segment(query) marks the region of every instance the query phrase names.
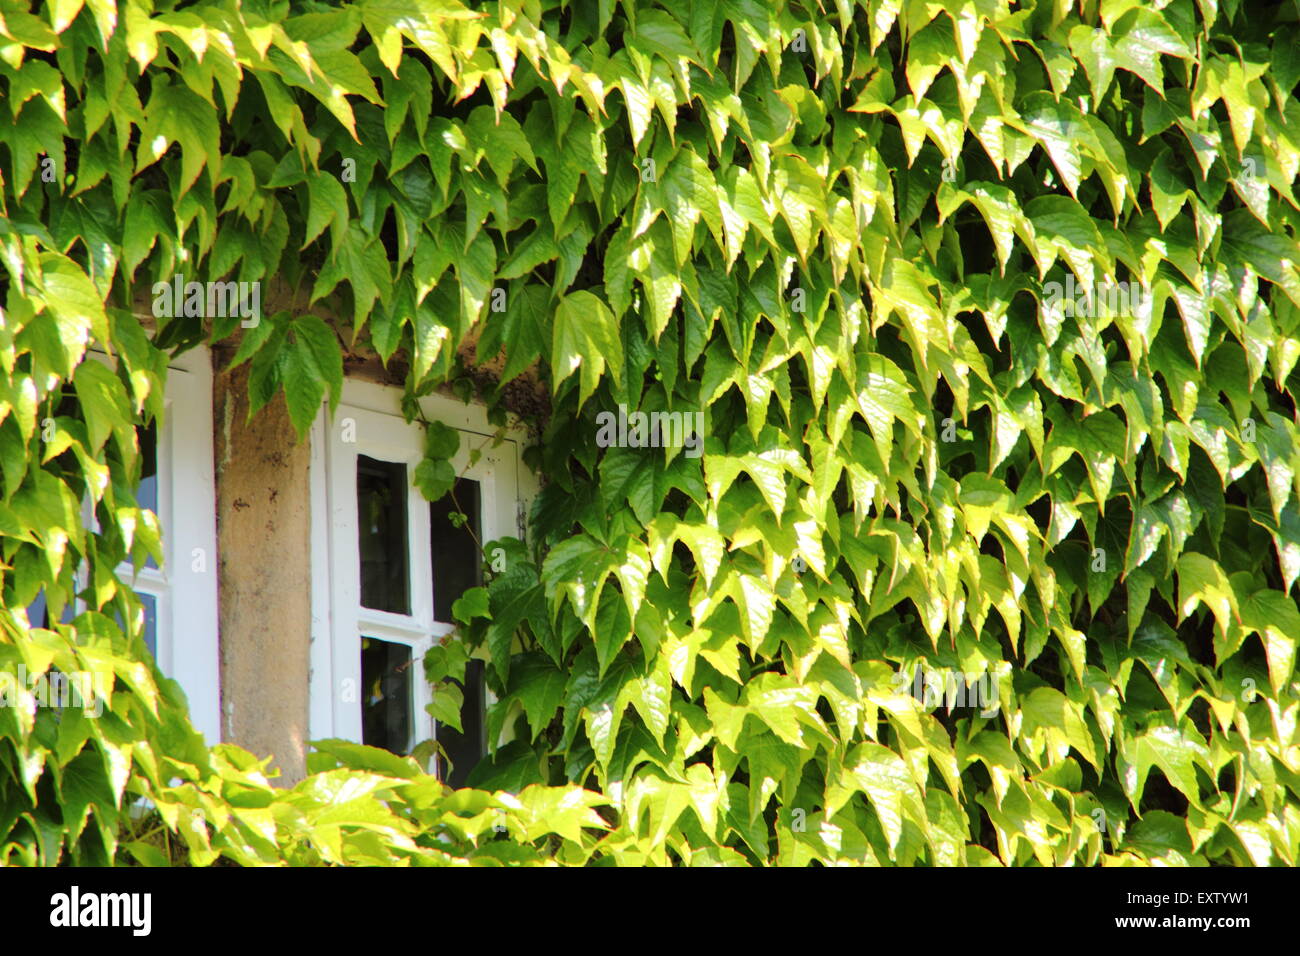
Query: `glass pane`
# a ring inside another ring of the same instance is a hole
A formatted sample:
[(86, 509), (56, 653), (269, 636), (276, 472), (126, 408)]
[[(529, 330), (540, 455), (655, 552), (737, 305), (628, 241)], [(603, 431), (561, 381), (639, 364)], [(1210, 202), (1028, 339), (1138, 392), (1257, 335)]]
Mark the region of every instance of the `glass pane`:
[(48, 628), (49, 624), (47, 603), (44, 591), (42, 590), (27, 610), (29, 625), (34, 628)]
[(142, 460), (142, 478), (137, 495), (137, 503), (142, 508), (158, 513), (157, 434), (156, 420), (137, 430)]
[(486, 742), (484, 721), (485, 705), (484, 662), (473, 658), (467, 664), (464, 683), (462, 687), (464, 701), (461, 712), (462, 733), (447, 725), (439, 724), (436, 729), (437, 739), (450, 757), (450, 773), (441, 756), (439, 760), (439, 774), (450, 787), (465, 787), (468, 776), (486, 753)]
[(432, 566), (434, 593), (434, 614), (437, 621), (453, 623), (452, 605), (468, 589), (482, 584), (482, 573), (480, 552), (481, 532), (481, 493), (479, 481), (460, 477), (448, 493), (430, 505)]
[[(159, 505), (157, 429), (155, 421), (137, 431), (141, 451), (142, 465), (142, 478), (137, 494), (137, 501), (140, 508), (152, 511), (157, 515)], [(145, 567), (157, 569), (157, 565), (152, 556), (146, 559)]]
[(411, 669), (412, 652), (409, 646), (372, 638), (362, 638), (363, 743), (401, 754), (406, 754), (410, 742), (412, 718)]
[[(149, 651), (156, 659), (158, 651), (157, 646), (157, 597), (149, 593), (137, 591), (135, 595), (141, 602), (144, 614), (144, 640)], [(115, 613), (114, 617), (118, 626), (125, 632), (127, 630), (127, 626), (121, 615)]]
[(136, 592), (142, 603), (144, 610), (145, 641), (151, 655), (157, 658), (157, 600), (155, 596), (148, 593)]
[(357, 486), (361, 592), (361, 603), (364, 607), (402, 614), (410, 614), (408, 562), (406, 465), (375, 460), (364, 456), (358, 456)]
[[(50, 629), (54, 622), (44, 590), (42, 590), (27, 609), (29, 623), (31, 627)], [(71, 623), (76, 616), (75, 601), (70, 601), (65, 604), (59, 619), (59, 623), (66, 625)]]

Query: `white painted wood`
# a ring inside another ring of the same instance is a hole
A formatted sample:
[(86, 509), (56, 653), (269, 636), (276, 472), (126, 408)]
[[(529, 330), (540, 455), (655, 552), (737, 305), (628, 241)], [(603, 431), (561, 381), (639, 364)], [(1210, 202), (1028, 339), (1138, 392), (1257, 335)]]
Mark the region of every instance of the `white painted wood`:
[(333, 631), (332, 600), (333, 589), (330, 556), (332, 544), (332, 522), (326, 518), (329, 514), (329, 486), (327, 472), (329, 426), (323, 405), (309, 434), (310, 450), (309, 467), (311, 572), (310, 577), (312, 618), (309, 663), (309, 736), (313, 739), (322, 739), (333, 735), (333, 713), (332, 704), (334, 693), (332, 638)]
[(221, 741), (218, 590), (219, 569), (216, 528), (211, 355), (205, 347), (183, 354), (169, 370), (165, 396), (166, 410), (159, 438), (159, 479), (160, 505), (167, 513), (159, 516), (164, 533), (166, 593), (160, 595), (158, 610), (158, 643), (163, 671), (176, 679), (188, 695), (192, 722), (211, 744)]
[[(363, 635), (406, 644), (413, 650), (412, 698), (414, 727), (411, 745), (435, 735), (436, 725), (425, 709), (432, 697), (420, 661), (433, 642), (452, 632), (453, 624), (434, 620), (429, 506), (411, 481), (424, 452), (424, 428), (403, 420), (400, 389), (356, 381), (346, 381), (341, 403), (331, 420), (323, 408), (311, 436), (322, 452), (323, 473), (313, 477), (313, 609), (311, 738), (337, 737), (359, 741), (362, 734), (360, 641)], [(356, 478), (357, 455), (406, 464), (408, 482), (408, 562), (411, 614), (401, 615), (361, 607)], [(434, 394), (421, 400), (421, 410), (429, 420), (439, 421), (462, 432), (460, 447), (452, 462), (457, 474), (480, 482), (483, 543), (516, 533), (516, 512), (520, 487), (522, 430), (515, 429), (505, 441), (493, 446), (494, 427), (489, 424), (485, 407)], [(482, 453), (473, 466), (468, 463), (474, 448)], [(313, 469), (319, 454), (313, 447)]]
[[(157, 442), (158, 518), (162, 533), (164, 559), (161, 568), (143, 568), (136, 572), (128, 561), (118, 567), (118, 577), (138, 592), (154, 597), (157, 607), (157, 662), (163, 673), (179, 682), (187, 697), (193, 724), (210, 744), (221, 741), (218, 594), (218, 559), (216, 529), (211, 356), (207, 347), (198, 347), (172, 360), (169, 366)], [(111, 365), (115, 360), (93, 348), (87, 357)], [(97, 527), (89, 500), (84, 504), (89, 529)]]

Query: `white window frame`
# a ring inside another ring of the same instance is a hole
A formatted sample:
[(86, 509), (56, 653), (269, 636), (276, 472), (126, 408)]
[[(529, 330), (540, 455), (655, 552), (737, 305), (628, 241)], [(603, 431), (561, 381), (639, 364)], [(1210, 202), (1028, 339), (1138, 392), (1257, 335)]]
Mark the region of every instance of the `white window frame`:
[[(323, 407), (311, 431), (312, 625), (309, 730), (312, 739), (339, 738), (357, 742), (362, 740), (361, 638), (371, 637), (408, 645), (412, 652), (412, 737), (407, 747), (436, 736), (436, 723), (426, 710), (432, 692), (423, 674), (422, 657), (435, 642), (456, 630), (452, 624), (434, 620), (429, 504), (411, 482), (415, 467), (424, 456), (425, 431), (421, 423), (407, 423), (401, 413), (401, 389), (348, 379), (333, 419)], [(419, 400), (424, 417), (457, 429), (462, 440), (452, 463), (457, 475), (480, 482), (481, 543), (508, 536), (523, 538), (524, 500), (536, 494), (537, 484), (521, 463), (525, 436), (519, 428), (510, 429), (502, 443), (492, 446), (496, 428), (488, 423), (485, 407), (436, 394)], [(403, 615), (363, 608), (360, 603), (360, 561), (356, 485), (358, 455), (407, 465), (407, 532), (410, 615)], [(470, 466), (470, 449), (478, 449), (481, 457)], [(474, 656), (487, 659), (482, 648)]]
[[(129, 560), (117, 567), (118, 577), (135, 592), (152, 596), (156, 606), (156, 661), (163, 674), (178, 681), (187, 697), (192, 725), (212, 744), (220, 741), (220, 656), (218, 602), (218, 565), (212, 400), (213, 378), (210, 349), (201, 345), (169, 361), (164, 393), (164, 412), (157, 431), (158, 518), (164, 558), (160, 568), (141, 567), (137, 572)], [(112, 364), (107, 354), (92, 349), (87, 358)], [(87, 501), (87, 527), (96, 527), (92, 509)]]

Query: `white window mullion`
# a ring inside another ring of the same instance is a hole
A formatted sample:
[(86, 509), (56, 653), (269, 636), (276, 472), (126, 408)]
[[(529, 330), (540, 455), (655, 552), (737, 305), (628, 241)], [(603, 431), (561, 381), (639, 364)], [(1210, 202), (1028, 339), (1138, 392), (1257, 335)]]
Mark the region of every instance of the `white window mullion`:
[(434, 737), (435, 729), (433, 719), (426, 707), (432, 702), (431, 691), (424, 677), (423, 657), (431, 646), (434, 617), (429, 505), (411, 480), (415, 465), (411, 465), (408, 475), (409, 490), (408, 501), (408, 530), (411, 559), (409, 565), (411, 577), (410, 590), (413, 616), (418, 625), (418, 641), (413, 646), (412, 698), (414, 743)]
[(364, 690), (361, 685), (361, 667), (358, 639), (360, 596), (360, 553), (358, 543), (358, 528), (355, 447), (343, 441), (340, 428), (331, 429), (330, 450), (330, 541), (332, 549), (331, 616), (333, 624), (332, 647), (332, 736), (359, 741), (362, 735), (361, 702)]
[[(337, 576), (329, 558), (339, 543), (335, 540), (332, 501), (334, 497), (329, 478), (331, 474), (329, 462), (336, 455), (331, 446), (331, 431), (323, 405), (310, 433), (311, 446), (309, 468), (311, 520), (310, 524), (312, 629), (309, 662), (309, 734), (314, 740), (335, 737), (335, 702), (339, 696), (340, 685), (334, 674), (335, 581)], [(320, 520), (317, 516), (328, 516), (329, 520)]]
[(166, 496), (168, 514), (162, 530), (169, 549), (163, 573), (169, 589), (159, 605), (159, 643), (166, 642), (171, 660), (166, 667), (187, 692), (193, 724), (214, 743), (220, 740), (220, 680), (219, 676), (218, 565), (215, 507), (216, 498), (212, 419), (212, 374), (209, 353), (198, 348), (181, 358), (181, 367), (169, 373), (167, 395), (171, 403), (162, 441), (169, 467), (159, 467), (160, 502)]

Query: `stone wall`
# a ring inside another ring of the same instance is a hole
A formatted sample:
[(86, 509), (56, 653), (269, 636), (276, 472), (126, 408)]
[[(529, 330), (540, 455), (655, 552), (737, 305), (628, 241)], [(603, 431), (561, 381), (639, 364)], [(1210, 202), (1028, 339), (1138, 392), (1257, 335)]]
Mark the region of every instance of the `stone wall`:
[(271, 755), (284, 785), (291, 785), (304, 777), (308, 721), (309, 659), (311, 619), (309, 445), (297, 441), (281, 395), (248, 422), (247, 364), (229, 371), (230, 350), (214, 350), (214, 428), (218, 529), (222, 738), (262, 756)]

